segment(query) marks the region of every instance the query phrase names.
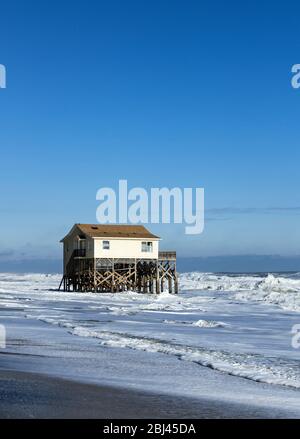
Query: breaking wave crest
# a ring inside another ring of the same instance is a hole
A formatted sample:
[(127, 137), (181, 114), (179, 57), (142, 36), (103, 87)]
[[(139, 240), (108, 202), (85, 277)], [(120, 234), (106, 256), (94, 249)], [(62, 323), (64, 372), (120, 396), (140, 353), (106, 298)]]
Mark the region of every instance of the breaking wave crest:
[(91, 337), (99, 339), (101, 345), (105, 346), (121, 348), (128, 348), (155, 353), (161, 353), (175, 356), (184, 361), (189, 361), (226, 373), (264, 383), (289, 386), (296, 388), (300, 388), (300, 372), (297, 361), (293, 360), (289, 360), (270, 358), (256, 354), (240, 354), (224, 351), (210, 350), (206, 348), (182, 345), (163, 340), (152, 338), (134, 336), (126, 333), (121, 333), (106, 331), (97, 331), (89, 329), (85, 327), (78, 326), (69, 331), (74, 335), (82, 337)]
[(284, 275), (269, 274), (263, 275), (235, 275), (193, 272), (189, 273), (184, 273), (180, 275), (180, 286), (182, 290), (199, 290), (208, 291), (206, 290), (217, 291), (232, 292), (236, 299), (245, 301), (252, 300), (270, 303), (278, 305), (285, 309), (300, 312), (300, 277), (299, 273), (284, 276)]

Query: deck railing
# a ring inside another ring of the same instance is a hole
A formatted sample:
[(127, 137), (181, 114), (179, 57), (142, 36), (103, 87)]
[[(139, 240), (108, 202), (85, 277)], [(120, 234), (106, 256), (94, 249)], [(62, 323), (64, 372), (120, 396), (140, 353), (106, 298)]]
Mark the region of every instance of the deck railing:
[(158, 259), (177, 260), (176, 259), (176, 251), (159, 251), (158, 255)]

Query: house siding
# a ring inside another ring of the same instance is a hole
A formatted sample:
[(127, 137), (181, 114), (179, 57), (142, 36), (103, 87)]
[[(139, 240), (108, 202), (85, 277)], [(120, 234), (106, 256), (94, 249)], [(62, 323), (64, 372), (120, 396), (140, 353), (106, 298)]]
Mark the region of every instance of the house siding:
[[(67, 264), (71, 257), (74, 250), (78, 248), (78, 237), (81, 233), (79, 229), (75, 228), (69, 236), (65, 238), (63, 247), (64, 247), (63, 261), (64, 269), (64, 273), (66, 272), (66, 268)], [(92, 238), (88, 237), (86, 237), (86, 257), (91, 258), (95, 257), (94, 256), (94, 243)]]
[[(108, 238), (109, 237), (101, 239), (99, 238), (94, 239), (94, 258), (124, 258), (147, 259), (158, 259), (159, 240), (152, 240), (148, 238), (142, 239), (122, 239)], [(152, 242), (153, 244), (152, 252), (142, 252), (142, 242)], [(105, 241), (110, 241), (110, 246), (109, 250), (103, 249), (102, 242)]]

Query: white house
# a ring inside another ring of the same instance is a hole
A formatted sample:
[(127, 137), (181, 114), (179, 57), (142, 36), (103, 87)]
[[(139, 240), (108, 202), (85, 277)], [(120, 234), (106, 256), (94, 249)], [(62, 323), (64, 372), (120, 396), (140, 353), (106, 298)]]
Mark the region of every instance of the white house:
[(139, 291), (148, 292), (156, 291), (158, 293), (164, 289), (164, 283), (168, 284), (169, 291), (177, 291), (176, 252), (159, 252), (159, 245), (160, 237), (153, 234), (142, 225), (121, 225), (83, 224), (77, 223), (61, 241), (63, 245), (63, 255), (64, 273), (61, 285), (65, 291), (86, 291), (105, 292), (131, 290), (135, 289)]
[(112, 225), (90, 224), (81, 224), (79, 223), (74, 225), (70, 231), (62, 240), (64, 247), (64, 270), (74, 251), (78, 256), (90, 258), (108, 258), (115, 259), (119, 258), (130, 259), (158, 259), (159, 245), (160, 238), (149, 231), (142, 225)]

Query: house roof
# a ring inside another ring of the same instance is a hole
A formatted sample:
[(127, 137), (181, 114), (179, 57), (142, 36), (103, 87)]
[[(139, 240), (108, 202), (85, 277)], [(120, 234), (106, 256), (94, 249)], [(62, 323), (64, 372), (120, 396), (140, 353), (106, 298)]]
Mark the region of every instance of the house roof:
[(94, 238), (139, 238), (160, 239), (159, 237), (153, 234), (142, 225), (122, 225), (100, 224), (83, 224), (77, 223), (65, 237), (61, 241), (65, 240), (73, 230), (76, 227), (83, 235)]

